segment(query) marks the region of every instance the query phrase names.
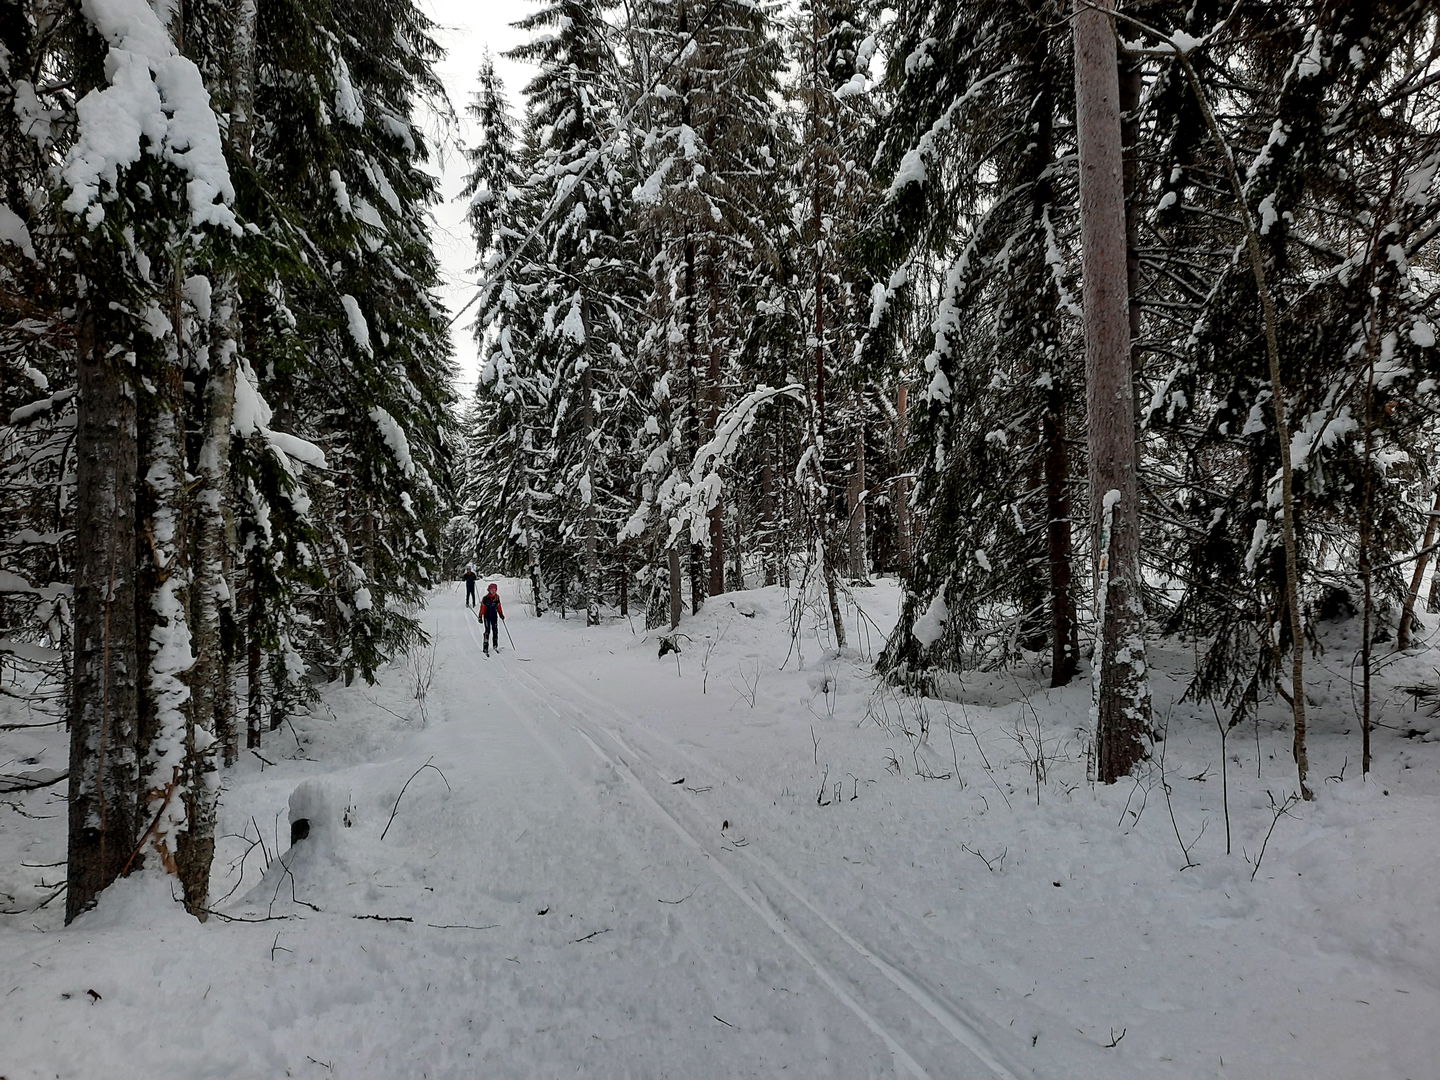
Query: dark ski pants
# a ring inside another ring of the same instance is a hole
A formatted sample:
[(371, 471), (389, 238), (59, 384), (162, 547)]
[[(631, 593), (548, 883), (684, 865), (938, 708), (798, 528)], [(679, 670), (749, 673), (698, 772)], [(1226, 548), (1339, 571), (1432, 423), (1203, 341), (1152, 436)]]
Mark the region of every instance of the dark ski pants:
[(474, 606), (476, 597), (475, 590), (475, 580), (466, 580), (466, 596), (465, 601), (467, 607)]
[(498, 617), (493, 614), (488, 614), (483, 618), (484, 634), (484, 642), (487, 650), (493, 640), (494, 645), (498, 648)]

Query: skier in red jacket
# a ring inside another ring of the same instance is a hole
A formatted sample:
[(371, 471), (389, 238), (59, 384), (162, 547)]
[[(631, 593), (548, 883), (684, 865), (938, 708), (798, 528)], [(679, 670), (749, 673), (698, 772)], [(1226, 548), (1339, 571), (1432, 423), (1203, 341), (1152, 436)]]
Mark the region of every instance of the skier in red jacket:
[(499, 651), (498, 638), (498, 621), (505, 618), (496, 583), (491, 583), (488, 587), (486, 595), (480, 600), (478, 616), (484, 627), (484, 652), (488, 656), (492, 637), (497, 651)]

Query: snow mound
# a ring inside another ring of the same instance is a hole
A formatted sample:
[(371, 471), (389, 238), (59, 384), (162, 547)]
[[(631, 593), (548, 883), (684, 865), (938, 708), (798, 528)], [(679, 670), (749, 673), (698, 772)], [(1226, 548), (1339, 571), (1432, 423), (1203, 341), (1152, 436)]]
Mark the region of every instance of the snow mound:
[(355, 808), (349, 785), (332, 777), (315, 777), (304, 780), (292, 793), (289, 799), (289, 816), (292, 846), (302, 840), (309, 841), (311, 847), (333, 849), (337, 844), (341, 829), (352, 827), (355, 819)]

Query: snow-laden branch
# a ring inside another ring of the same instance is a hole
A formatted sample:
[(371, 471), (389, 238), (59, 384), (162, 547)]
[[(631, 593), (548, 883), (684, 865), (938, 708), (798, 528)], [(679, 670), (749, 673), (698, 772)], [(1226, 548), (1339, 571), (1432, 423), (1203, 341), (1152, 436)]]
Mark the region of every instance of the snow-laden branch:
[(990, 84), (1018, 70), (1018, 65), (1011, 64), (994, 71), (975, 81), (947, 107), (945, 111), (903, 156), (885, 196), (886, 200), (893, 200), (907, 185), (927, 183), (929, 174), (928, 163), (934, 160), (937, 154), (936, 140), (953, 126), (955, 113)]
[(324, 453), (318, 446), (304, 439), (271, 429), (272, 410), (261, 394), (247, 365), (242, 364), (235, 376), (235, 399), (232, 427), (235, 434), (245, 440), (258, 433), (263, 437), (287, 472), (293, 474), (292, 462), (323, 469), (327, 466)]
[(784, 399), (804, 403), (804, 388), (797, 383), (778, 388), (759, 386), (729, 408), (717, 421), (715, 433), (697, 452), (690, 467), (687, 481), (674, 484), (667, 493), (670, 530), (669, 542), (673, 542), (688, 527), (693, 542), (703, 542), (709, 514), (719, 503), (723, 487), (722, 470), (730, 464), (767, 404)]
[(200, 72), (192, 60), (180, 55), (159, 17), (144, 0), (83, 0), (83, 14), (109, 46), (105, 63), (107, 85), (87, 93), (76, 105), (77, 138), (62, 171), (70, 192), (63, 205), (93, 228), (105, 217), (104, 201), (114, 199), (121, 174), (149, 153), (171, 163), (187, 178), (186, 191), (191, 227), (216, 226), (237, 235), (242, 231), (230, 206), (234, 195), (216, 118)]

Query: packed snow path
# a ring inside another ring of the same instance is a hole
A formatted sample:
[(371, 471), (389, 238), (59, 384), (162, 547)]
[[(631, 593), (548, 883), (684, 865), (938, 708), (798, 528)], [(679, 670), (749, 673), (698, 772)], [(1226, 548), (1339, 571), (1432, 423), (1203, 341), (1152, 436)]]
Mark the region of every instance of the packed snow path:
[[(1276, 821), (1269, 799), (1291, 779), (1284, 730), (1262, 732), (1230, 775), (1236, 854), (1224, 855), (1211, 739), (1200, 726), (1169, 739), (1175, 825), (1151, 773), (1129, 787), (1088, 788), (1072, 741), (1086, 688), (1024, 690), (1010, 673), (971, 679), (960, 702), (925, 702), (874, 690), (864, 656), (825, 653), (812, 618), (777, 589), (717, 598), (682, 626), (682, 656), (664, 658), (624, 622), (531, 617), (514, 583), (501, 584), (517, 648), (482, 656), (480, 629), (459, 588), (437, 593), (423, 616), (435, 647), (391, 666), (378, 686), (324, 687), (323, 701), (227, 773), (209, 924), (186, 917), (160, 877), (124, 881), (68, 930), (53, 906), (0, 924), (0, 1075), (9, 1080), (376, 1078), (720, 1077), (953, 1078), (960, 1080), (1326, 1080), (1428, 1080), (1440, 1051), (1437, 932), (1413, 897), (1433, 895), (1433, 859), (1414, 857), (1412, 837), (1432, 838), (1436, 757), (1427, 745), (1397, 757), (1385, 785), (1330, 784), (1322, 801)], [(35, 791), (0, 836), (12, 862), (43, 866), (63, 853), (63, 804)], [(1339, 770), (1351, 745), (1340, 723), (1327, 744), (1321, 711), (1317, 752)], [(864, 596), (881, 625), (894, 619), (895, 590), (879, 587)], [(852, 613), (851, 640), (873, 651), (864, 620)], [(1180, 872), (1179, 826), (1199, 865)], [(1044, 740), (1045, 782), (1034, 781), (1035, 737)], [(307, 819), (310, 835), (290, 846), (290, 818)], [(933, 737), (916, 745), (903, 732), (929, 726)]]
[(484, 659), (479, 624), (452, 594), (439, 596), (432, 610), (441, 644), (430, 694), (442, 705), (415, 749), (444, 762), (452, 792), (431, 828), (452, 839), (474, 838), (474, 848), (441, 848), (418, 873), (436, 893), (431, 921), (453, 917), (453, 898), (471, 891), (511, 908), (500, 915), (523, 934), (530, 956), (500, 956), (510, 949), (481, 946), (474, 958), (486, 967), (479, 996), (496, 1000), (500, 1054), (487, 1056), (487, 1071), (505, 1072), (505, 1045), (525, 1044), (514, 1075), (556, 1075), (578, 1069), (588, 1075), (663, 1076), (813, 1074), (1019, 1078), (1030, 1070), (1007, 1062), (980, 1024), (857, 941), (827, 917), (821, 906), (722, 820), (709, 819), (693, 803), (705, 786), (684, 784), (685, 763), (659, 761), (624, 742), (616, 703), (601, 700), (563, 670), (560, 662), (577, 647), (578, 625), (523, 619), (524, 654), (510, 646)]

